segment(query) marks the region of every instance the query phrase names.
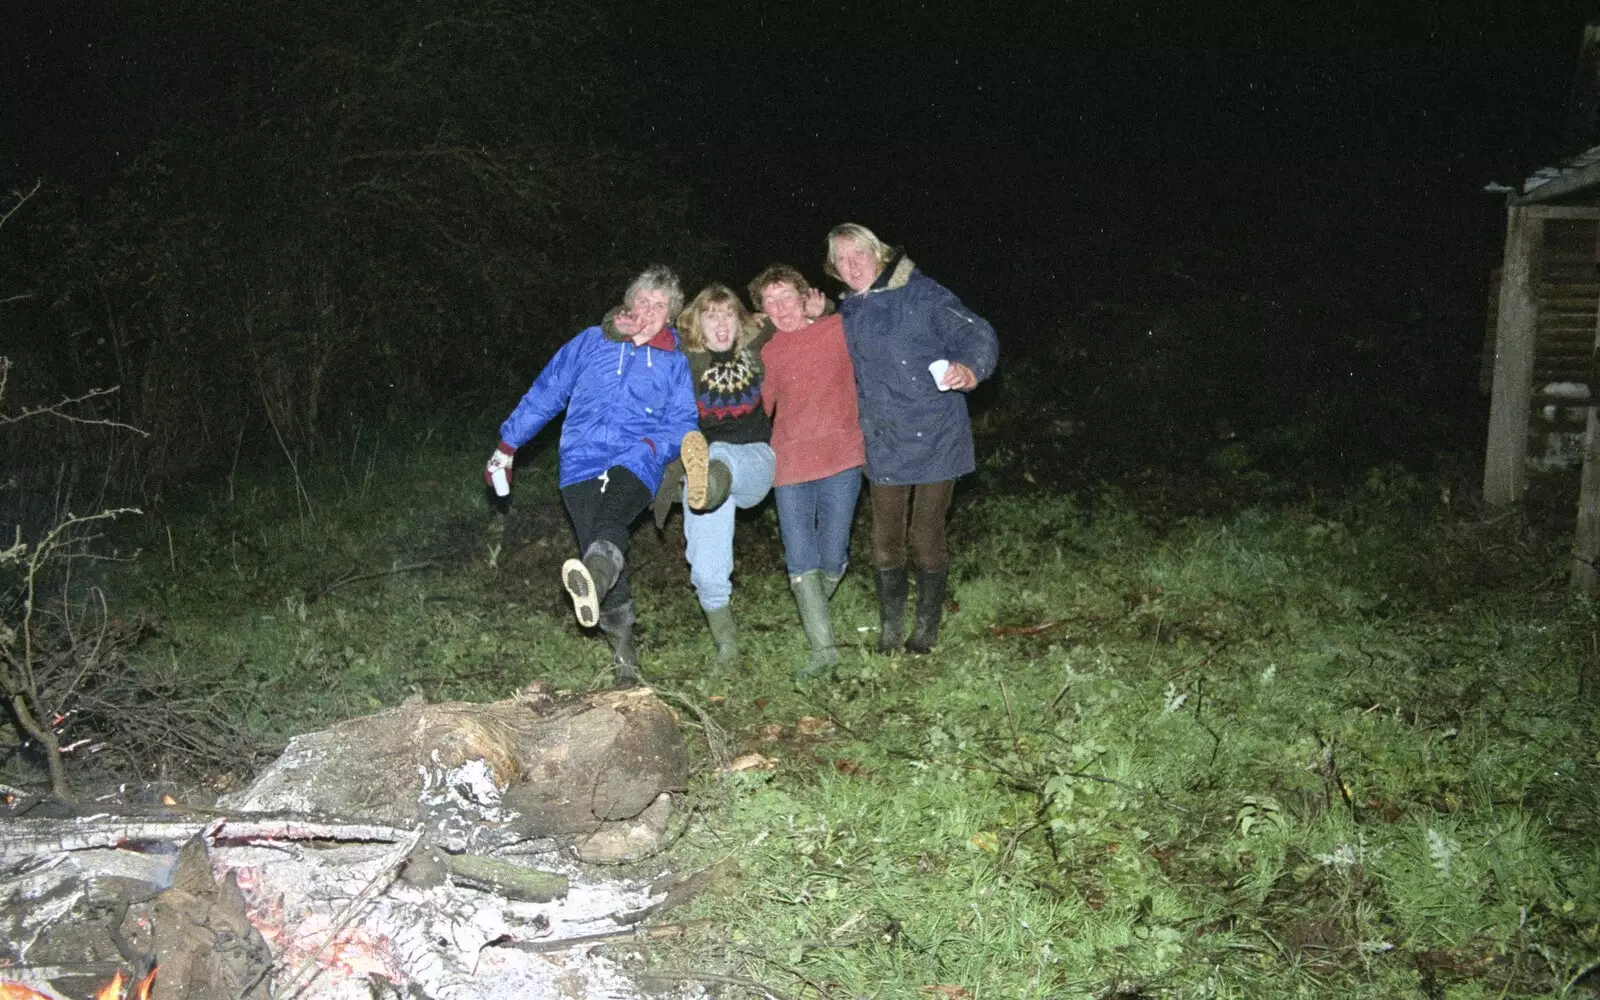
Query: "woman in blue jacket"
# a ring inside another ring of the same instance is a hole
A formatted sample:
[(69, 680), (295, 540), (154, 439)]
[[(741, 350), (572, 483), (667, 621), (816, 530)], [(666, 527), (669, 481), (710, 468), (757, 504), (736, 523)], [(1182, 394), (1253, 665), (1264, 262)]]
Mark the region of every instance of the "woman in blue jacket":
[[(874, 564), (881, 619), (877, 651), (890, 653), (904, 640), (907, 651), (930, 653), (937, 638), (947, 586), (949, 560), (945, 522), (956, 478), (975, 470), (974, 447), (964, 394), (993, 373), (999, 353), (994, 327), (863, 226), (847, 222), (829, 232), (826, 271), (850, 289), (839, 308), (854, 369), (870, 491)], [(915, 626), (909, 639), (905, 638), (908, 558), (917, 575)]]
[(566, 413), (559, 446), (559, 490), (575, 529), (581, 558), (566, 560), (561, 579), (572, 599), (578, 620), (585, 627), (598, 626), (611, 642), (616, 685), (638, 684), (640, 670), (632, 632), (635, 619), (626, 563), (632, 522), (646, 509), (660, 482), (664, 467), (678, 456), (683, 435), (697, 429), (697, 415), (688, 366), (668, 319), (682, 310), (683, 296), (677, 276), (667, 267), (652, 264), (628, 288), (618, 321), (587, 328), (558, 350), (500, 429), (500, 442), (484, 471), (491, 485), (499, 472), (508, 481), (516, 450), (565, 409)]

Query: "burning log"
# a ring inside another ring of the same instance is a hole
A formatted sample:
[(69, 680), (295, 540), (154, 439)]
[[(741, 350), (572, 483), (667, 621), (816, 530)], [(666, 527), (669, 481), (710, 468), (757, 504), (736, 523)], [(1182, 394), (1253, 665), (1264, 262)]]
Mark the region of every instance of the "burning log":
[(300, 817), (270, 817), (210, 818), (198, 820), (160, 819), (100, 814), (66, 819), (18, 819), (4, 822), (5, 838), (0, 843), (0, 867), (9, 867), (32, 859), (72, 852), (129, 845), (181, 843), (203, 833), (208, 841), (248, 842), (255, 841), (329, 841), (343, 843), (398, 842), (408, 837), (411, 831), (373, 824), (325, 821)]
[[(510, 701), (487, 705), (407, 706), (299, 738), (253, 786), (221, 804), (228, 812), (204, 819), (107, 815), (0, 822), (0, 966), (53, 968), (63, 974), (25, 984), (47, 1000), (86, 995), (104, 982), (107, 965), (159, 970), (149, 1000), (256, 1000), (270, 995), (301, 1000), (354, 1000), (377, 996), (456, 1000), (562, 995), (643, 996), (603, 956), (576, 945), (652, 933), (632, 923), (664, 904), (648, 882), (594, 878), (571, 859), (614, 861), (651, 855), (664, 841), (674, 791), (687, 780), (688, 761), (673, 715), (650, 692), (637, 690), (562, 700), (537, 687)], [(540, 853), (544, 871), (487, 853)]]
[(268, 995), (265, 979), (273, 957), (260, 931), (248, 920), (246, 904), (233, 870), (217, 878), (205, 840), (199, 834), (187, 841), (177, 856), (172, 885), (149, 905), (149, 923), (154, 951), (154, 963), (159, 975), (152, 1000), (211, 1000), (223, 996), (235, 1000), (264, 1000)]
[(246, 791), (224, 798), (222, 806), (253, 812), (286, 812), (346, 817), (396, 829), (425, 824), (431, 841), (454, 853), (482, 853), (514, 843), (596, 834), (607, 824), (634, 824), (664, 793), (679, 790), (688, 782), (688, 756), (672, 712), (647, 688), (603, 692), (579, 698), (559, 698), (536, 686), (514, 699), (485, 705), (464, 703), (402, 706), (295, 738), (277, 761)]

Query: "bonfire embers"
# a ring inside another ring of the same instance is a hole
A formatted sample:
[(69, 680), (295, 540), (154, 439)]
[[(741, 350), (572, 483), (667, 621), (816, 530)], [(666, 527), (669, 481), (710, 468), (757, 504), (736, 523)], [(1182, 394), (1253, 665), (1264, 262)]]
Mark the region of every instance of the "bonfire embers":
[[(639, 995), (602, 955), (558, 951), (557, 940), (627, 932), (652, 899), (645, 883), (590, 880), (575, 858), (602, 833), (634, 856), (659, 843), (670, 798), (660, 786), (660, 775), (681, 766), (640, 751), (636, 722), (649, 722), (653, 746), (660, 746), (661, 703), (636, 699), (593, 706), (568, 704), (558, 716), (560, 732), (575, 732), (587, 714), (602, 722), (587, 745), (622, 745), (632, 752), (590, 773), (581, 788), (606, 795), (590, 805), (590, 827), (564, 835), (529, 836), (531, 830), (551, 831), (552, 820), (529, 814), (527, 803), (568, 798), (560, 823), (571, 825), (570, 793), (560, 788), (526, 788), (529, 776), (576, 775), (546, 727), (507, 725), (508, 703), (486, 707), (508, 753), (498, 758), (441, 760), (434, 747), (418, 745), (394, 766), (410, 770), (411, 822), (389, 826), (365, 816), (347, 821), (237, 814), (204, 822), (120, 817), (11, 821), (0, 833), (0, 934), (19, 982), (0, 985), (0, 1000), (81, 997), (108, 982), (107, 966), (160, 971), (140, 984), (152, 1000), (369, 1000), (373, 995), (457, 1000), (556, 995)], [(123, 979), (104, 987), (107, 1000), (142, 996)], [(386, 717), (405, 734), (417, 733), (417, 717), (399, 711)], [(643, 803), (632, 820), (621, 815), (619, 789)], [(609, 776), (641, 758), (650, 765), (644, 777)], [(390, 788), (383, 800), (385, 820), (403, 813)], [(453, 854), (468, 847), (495, 851), (495, 858)], [(280, 767), (271, 779), (278, 794), (290, 788)], [(428, 719), (471, 715), (459, 705)], [(542, 756), (531, 762), (515, 754), (530, 745)], [(345, 732), (381, 730), (370, 721)], [(500, 806), (502, 793), (521, 808)], [(517, 774), (520, 785), (496, 777)]]

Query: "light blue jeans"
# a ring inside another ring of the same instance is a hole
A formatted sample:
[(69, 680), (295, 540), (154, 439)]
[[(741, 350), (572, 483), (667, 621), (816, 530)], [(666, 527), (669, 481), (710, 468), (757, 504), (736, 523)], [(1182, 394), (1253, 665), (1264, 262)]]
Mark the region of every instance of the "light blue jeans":
[(776, 499), (787, 568), (791, 578), (818, 568), (830, 576), (844, 573), (848, 559), (851, 528), (862, 481), (861, 468), (852, 468), (822, 479), (776, 487)]
[(695, 512), (685, 503), (683, 509), (687, 559), (691, 569), (691, 581), (703, 610), (712, 611), (727, 606), (732, 594), (733, 544), (736, 510), (758, 505), (771, 490), (775, 467), (775, 454), (767, 443), (732, 444), (712, 441), (709, 448), (709, 460), (723, 462), (731, 472), (732, 484), (728, 500), (712, 511)]

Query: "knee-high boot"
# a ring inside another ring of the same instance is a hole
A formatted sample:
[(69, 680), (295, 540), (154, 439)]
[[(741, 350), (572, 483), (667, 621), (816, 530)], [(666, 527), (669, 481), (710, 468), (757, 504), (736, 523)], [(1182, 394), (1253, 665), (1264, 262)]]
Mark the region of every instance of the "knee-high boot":
[(811, 570), (791, 579), (791, 588), (797, 601), (803, 628), (811, 649), (807, 664), (792, 675), (797, 682), (826, 676), (839, 661), (839, 656), (835, 643), (828, 603), (820, 570)]
[(925, 654), (931, 652), (937, 640), (947, 588), (948, 569), (930, 571), (918, 570), (917, 575), (917, 594), (915, 610), (915, 623), (911, 637), (906, 641), (906, 649), (915, 654)]
[(880, 629), (875, 650), (882, 655), (898, 651), (906, 637), (905, 616), (908, 589), (907, 571), (903, 568), (876, 570), (875, 580), (880, 612)]
[(619, 688), (633, 687), (640, 683), (639, 661), (633, 633), (636, 619), (634, 606), (631, 601), (616, 608), (602, 610), (599, 615), (599, 627), (612, 646), (613, 653), (614, 685)]

